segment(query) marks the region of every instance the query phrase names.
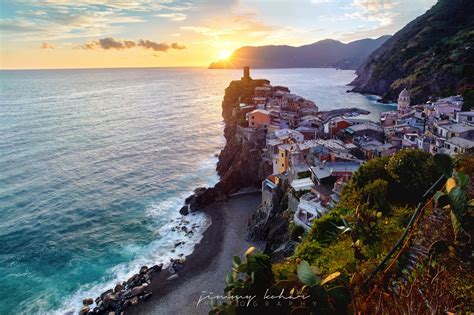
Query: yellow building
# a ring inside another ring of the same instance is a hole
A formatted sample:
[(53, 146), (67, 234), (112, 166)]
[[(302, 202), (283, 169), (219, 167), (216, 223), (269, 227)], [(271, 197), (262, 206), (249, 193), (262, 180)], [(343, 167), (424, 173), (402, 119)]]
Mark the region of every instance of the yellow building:
[(279, 174), (283, 173), (287, 171), (289, 166), (289, 145), (280, 145), (278, 149), (278, 172)]

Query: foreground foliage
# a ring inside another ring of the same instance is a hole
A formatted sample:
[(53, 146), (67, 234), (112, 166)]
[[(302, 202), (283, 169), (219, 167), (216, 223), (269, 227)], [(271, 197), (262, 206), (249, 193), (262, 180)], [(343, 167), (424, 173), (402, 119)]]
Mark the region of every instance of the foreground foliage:
[[(418, 150), (401, 150), (392, 156), (368, 161), (355, 174), (343, 191), (340, 203), (327, 214), (313, 221), (311, 230), (305, 233), (293, 256), (282, 262), (270, 266), (266, 255), (257, 254), (252, 258), (260, 261), (258, 270), (250, 270), (248, 262), (235, 264), (232, 277), (228, 277), (226, 294), (243, 293), (260, 295), (264, 287), (277, 296), (283, 287), (294, 295), (309, 294), (309, 298), (297, 302), (278, 304), (263, 300), (259, 302), (264, 308), (239, 307), (238, 303), (220, 304), (214, 308), (213, 314), (252, 314), (256, 312), (266, 312), (305, 314), (312, 311), (317, 314), (343, 314), (361, 311), (365, 313), (424, 313), (473, 310), (474, 305), (471, 294), (473, 284), (472, 255), (472, 200), (473, 184), (469, 179), (474, 173), (474, 157), (460, 157), (457, 169), (449, 156), (433, 156)], [(434, 201), (426, 203), (416, 221), (418, 230), (411, 233), (390, 264), (375, 278), (367, 283), (370, 274), (399, 240), (413, 215), (415, 206), (431, 185), (443, 175), (448, 179), (446, 187), (435, 194)], [(254, 282), (265, 277), (265, 284), (262, 288)], [(320, 281), (323, 275), (329, 277), (330, 282)], [(467, 272), (469, 276), (459, 277)], [(266, 276), (257, 276), (257, 272)]]

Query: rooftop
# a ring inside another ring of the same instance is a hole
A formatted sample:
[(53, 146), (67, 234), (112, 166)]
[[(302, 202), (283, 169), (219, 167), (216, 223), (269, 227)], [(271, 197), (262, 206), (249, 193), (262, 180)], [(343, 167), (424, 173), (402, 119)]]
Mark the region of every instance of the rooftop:
[(311, 178), (307, 177), (309, 178), (297, 179), (293, 180), (291, 183), (292, 188), (296, 190), (297, 191), (303, 190), (307, 190), (311, 189), (312, 186), (314, 186), (314, 184), (311, 179)]
[(459, 137), (454, 137), (452, 138), (446, 141), (446, 142), (462, 148), (474, 148), (474, 141), (473, 141)]
[(447, 130), (451, 132), (454, 132), (461, 133), (473, 130), (474, 132), (474, 126), (470, 126), (465, 124), (459, 123), (450, 123), (452, 124), (447, 124), (439, 126), (439, 127)]
[(357, 131), (370, 130), (368, 129), (380, 132), (384, 131), (383, 130), (380, 126), (372, 124), (363, 123), (363, 124), (351, 126), (351, 127), (345, 129), (350, 133), (357, 132)]
[(474, 111), (465, 111), (463, 112), (457, 112), (457, 115), (461, 116), (465, 116), (474, 117)]
[(251, 114), (259, 113), (267, 115), (270, 115), (270, 112), (266, 110), (262, 109), (256, 109), (252, 111)]

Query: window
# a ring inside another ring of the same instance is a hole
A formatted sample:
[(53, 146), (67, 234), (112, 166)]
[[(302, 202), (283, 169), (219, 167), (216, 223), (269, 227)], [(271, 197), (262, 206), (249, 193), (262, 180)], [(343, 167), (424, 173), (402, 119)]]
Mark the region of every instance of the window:
[(283, 168), (285, 166), (283, 162), (282, 165)]

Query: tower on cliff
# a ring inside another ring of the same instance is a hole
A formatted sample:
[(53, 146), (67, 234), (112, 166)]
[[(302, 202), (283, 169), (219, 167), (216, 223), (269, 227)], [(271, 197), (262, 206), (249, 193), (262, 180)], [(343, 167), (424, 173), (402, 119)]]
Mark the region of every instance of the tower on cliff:
[(243, 77), (240, 79), (243, 81), (249, 81), (251, 80), (250, 73), (250, 67), (248, 66), (244, 66), (243, 69)]

